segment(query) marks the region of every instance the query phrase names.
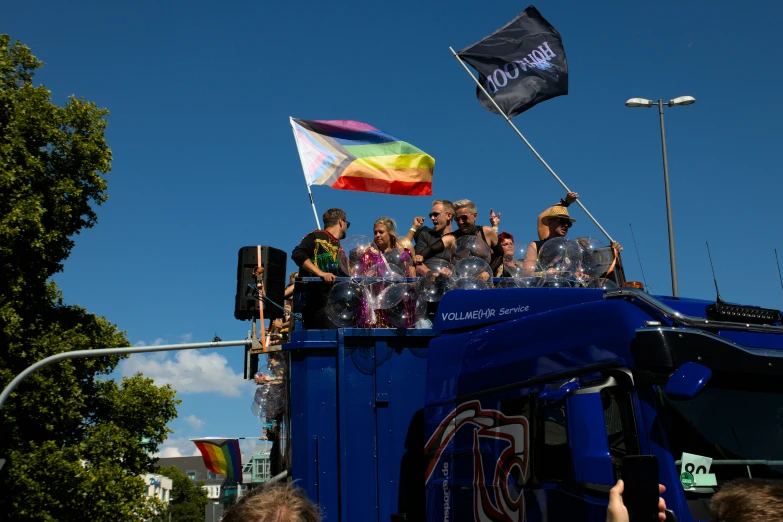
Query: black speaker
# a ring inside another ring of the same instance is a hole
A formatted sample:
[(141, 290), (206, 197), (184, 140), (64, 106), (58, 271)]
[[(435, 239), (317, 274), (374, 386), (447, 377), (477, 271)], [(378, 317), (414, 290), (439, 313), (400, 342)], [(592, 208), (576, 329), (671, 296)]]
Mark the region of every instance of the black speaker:
[[(264, 268), (263, 277), (263, 286), (265, 295), (280, 306), (279, 308), (264, 300), (264, 319), (271, 319), (283, 318), (284, 293), (287, 279), (286, 270), (287, 253), (283, 251), (269, 246), (247, 246), (239, 249), (238, 256), (237, 289), (235, 303), (234, 317), (239, 320), (251, 320), (259, 317), (259, 304), (258, 297), (254, 289), (257, 283), (254, 270), (259, 264), (259, 252), (261, 257), (260, 266)], [(249, 289), (248, 285), (254, 287)]]

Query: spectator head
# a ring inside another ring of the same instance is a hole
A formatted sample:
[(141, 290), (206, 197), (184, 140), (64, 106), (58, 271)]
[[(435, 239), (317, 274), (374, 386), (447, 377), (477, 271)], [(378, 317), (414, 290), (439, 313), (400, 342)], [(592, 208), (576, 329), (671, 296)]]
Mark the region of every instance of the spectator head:
[(350, 227), (350, 223), (346, 219), (346, 214), (343, 210), (336, 208), (329, 208), (323, 215), (324, 228), (327, 229), (339, 227), (339, 233), (334, 235), (339, 239), (342, 239), (346, 237), (348, 228)]
[(475, 226), (475, 222), (477, 217), (477, 210), (475, 204), (469, 200), (459, 200), (454, 203), (454, 218), (458, 226), (462, 232), (467, 233), (472, 232)]
[(300, 276), (298, 271), (295, 272), (292, 272), (289, 276), (289, 285), (293, 285), (295, 283), (295, 279)]
[(320, 509), (308, 499), (302, 490), (287, 483), (283, 484), (274, 484), (253, 490), (239, 500), (222, 518), (222, 522), (321, 522)]
[(386, 217), (380, 217), (375, 221), (373, 234), (376, 246), (383, 252), (396, 247), (398, 241), (395, 222), (393, 219)]
[(504, 254), (504, 258), (513, 259), (514, 255), (514, 238), (509, 232), (503, 232), (498, 235), (498, 242), (503, 250)]
[(451, 224), (454, 214), (454, 207), (451, 201), (445, 200), (434, 200), (432, 204), (431, 212), (429, 216), (433, 223), (433, 229), (438, 235), (442, 234), (446, 227)]
[(783, 520), (783, 483), (757, 479), (739, 479), (727, 483), (711, 499), (711, 522), (770, 522)]

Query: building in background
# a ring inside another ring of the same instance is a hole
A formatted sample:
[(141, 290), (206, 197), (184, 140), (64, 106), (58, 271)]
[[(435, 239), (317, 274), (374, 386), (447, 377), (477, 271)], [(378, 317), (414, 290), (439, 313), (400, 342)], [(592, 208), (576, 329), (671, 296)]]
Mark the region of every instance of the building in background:
[(158, 459), (158, 466), (163, 467), (173, 466), (186, 475), (194, 482), (203, 482), (203, 487), (207, 492), (210, 502), (223, 504), (223, 487), (226, 479), (225, 475), (213, 473), (207, 469), (201, 456), (192, 456), (190, 457), (170, 457)]
[(270, 462), (271, 444), (266, 444), (262, 445), (258, 444), (254, 450), (248, 461), (243, 461), (249, 463), (250, 480), (245, 479), (247, 483), (258, 484), (263, 484), (271, 478), (271, 469)]
[(158, 499), (166, 504), (169, 504), (171, 499), (171, 495), (173, 480), (167, 477), (159, 474), (148, 473), (141, 476), (144, 481), (147, 488), (145, 495), (148, 497), (153, 497)]

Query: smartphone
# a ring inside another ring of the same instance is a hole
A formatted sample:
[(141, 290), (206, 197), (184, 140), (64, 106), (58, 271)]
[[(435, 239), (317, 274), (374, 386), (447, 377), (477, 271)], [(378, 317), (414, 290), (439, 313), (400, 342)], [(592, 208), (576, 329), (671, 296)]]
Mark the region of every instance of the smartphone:
[(656, 456), (650, 455), (625, 456), (622, 463), (621, 476), (624, 482), (623, 502), (628, 511), (630, 522), (653, 522), (658, 520), (659, 485), (658, 476), (658, 460)]

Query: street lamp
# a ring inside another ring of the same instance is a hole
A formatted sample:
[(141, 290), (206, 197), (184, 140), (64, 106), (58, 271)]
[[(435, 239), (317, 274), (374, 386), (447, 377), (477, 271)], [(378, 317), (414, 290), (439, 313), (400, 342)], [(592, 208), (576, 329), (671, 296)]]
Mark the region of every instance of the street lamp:
[[(660, 99), (656, 103), (651, 100), (640, 98), (631, 98), (624, 103), (628, 107), (633, 108), (658, 106), (659, 110), (661, 134), (664, 177), (668, 231), (670, 258), (670, 263), (672, 286), (672, 297), (678, 297), (678, 285), (676, 269), (676, 265), (674, 241), (674, 235), (672, 219), (669, 182), (668, 167), (664, 125), (664, 114), (663, 110), (664, 102)], [(695, 98), (691, 96), (682, 96), (672, 99), (666, 104), (670, 107), (690, 105), (696, 102)]]

